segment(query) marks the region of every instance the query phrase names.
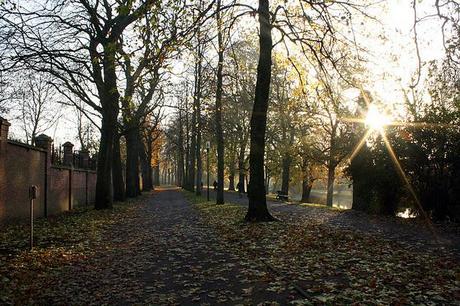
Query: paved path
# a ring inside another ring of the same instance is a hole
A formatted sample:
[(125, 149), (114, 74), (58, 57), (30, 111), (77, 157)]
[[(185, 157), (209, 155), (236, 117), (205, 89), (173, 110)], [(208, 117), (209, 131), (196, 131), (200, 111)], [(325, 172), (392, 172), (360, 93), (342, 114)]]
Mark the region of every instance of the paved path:
[[(446, 248), (452, 251), (456, 256), (460, 257), (460, 226), (453, 224), (443, 224), (442, 226), (436, 225), (430, 226), (434, 231), (434, 236), (432, 230), (420, 221), (393, 217), (377, 216), (373, 216), (362, 212), (351, 210), (347, 210), (339, 211), (326, 209), (322, 207), (304, 206), (276, 201), (267, 201), (270, 211), (280, 214), (281, 219), (287, 216), (291, 219), (296, 220), (311, 220), (315, 222), (322, 222), (337, 228), (354, 230), (379, 236), (381, 238), (393, 240), (406, 244), (408, 247), (421, 249), (426, 248)], [(225, 191), (225, 201), (242, 205), (247, 207), (248, 203), (247, 195), (245, 194), (240, 197), (237, 192)], [(210, 190), (210, 197), (215, 200), (215, 190)], [(203, 194), (206, 196), (206, 189)]]
[(76, 264), (66, 274), (73, 275), (72, 279), (62, 279), (57, 296), (39, 301), (44, 303), (73, 304), (99, 304), (103, 303), (123, 305), (130, 304), (179, 305), (213, 305), (217, 304), (230, 305), (240, 304), (255, 305), (264, 301), (276, 301), (281, 304), (286, 304), (290, 300), (299, 298), (294, 291), (284, 284), (279, 292), (268, 291), (269, 287), (282, 282), (269, 272), (264, 264), (232, 252), (218, 238), (215, 232), (203, 223), (197, 211), (192, 207), (178, 190), (170, 188), (156, 190), (151, 198), (119, 226), (108, 229), (107, 240), (104, 244), (108, 250), (95, 250), (94, 256), (80, 265)]

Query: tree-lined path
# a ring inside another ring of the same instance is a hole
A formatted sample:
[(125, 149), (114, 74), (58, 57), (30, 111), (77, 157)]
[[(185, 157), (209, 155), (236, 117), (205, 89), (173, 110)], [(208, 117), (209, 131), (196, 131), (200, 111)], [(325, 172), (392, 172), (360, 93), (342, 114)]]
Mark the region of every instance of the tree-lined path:
[(178, 189), (172, 188), (156, 190), (155, 195), (139, 213), (139, 220), (132, 223), (142, 240), (146, 241), (151, 251), (151, 266), (146, 265), (140, 280), (146, 284), (147, 292), (144, 296), (146, 302), (161, 303), (167, 302), (185, 304), (207, 303), (212, 304), (220, 303), (231, 304), (257, 304), (264, 301), (276, 301), (281, 302), (288, 301), (289, 291), (275, 293), (264, 290), (272, 283), (277, 281), (262, 264), (236, 255), (219, 239), (214, 231), (207, 225), (202, 220), (195, 209), (191, 206)]
[[(69, 259), (64, 262), (57, 262), (51, 246), (45, 247), (46, 242), (39, 241), (34, 255), (37, 261), (43, 260), (42, 256), (48, 256), (48, 260), (37, 265), (47, 264), (42, 272), (39, 267), (34, 271), (25, 266), (26, 270), (10, 271), (6, 274), (0, 273), (10, 280), (2, 279), (3, 288), (0, 292), (3, 302), (24, 303), (63, 304), (99, 304), (104, 303), (124, 305), (129, 304), (152, 304), (156, 305), (179, 304), (183, 305), (200, 304), (257, 304), (264, 301), (277, 301), (282, 303), (296, 298), (286, 286), (278, 293), (265, 289), (278, 281), (261, 262), (239, 256), (217, 237), (217, 233), (204, 223), (197, 210), (192, 207), (177, 188), (160, 188), (137, 204), (119, 215), (105, 217), (115, 219), (104, 225), (101, 234), (85, 242), (89, 246), (77, 255), (73, 246), (58, 248), (63, 254), (58, 256)], [(9, 258), (12, 264), (31, 259), (19, 254), (17, 258)], [(26, 279), (26, 275), (32, 275), (37, 279), (31, 283), (18, 284)], [(94, 223), (105, 223), (98, 219)]]
[[(241, 221), (245, 213), (244, 197), (240, 201), (236, 193), (229, 193), (226, 197), (240, 203), (219, 205), (173, 187), (162, 187), (135, 201), (115, 205), (113, 211), (77, 211), (37, 224), (36, 247), (31, 253), (27, 249), (27, 227), (4, 230), (0, 240), (0, 301), (4, 304), (93, 304), (214, 305), (274, 305), (297, 304), (304, 305), (328, 303), (346, 304), (358, 301), (368, 305), (378, 301), (383, 304), (400, 303), (429, 303), (454, 304), (460, 300), (457, 253), (448, 244), (433, 248), (423, 241), (407, 239), (392, 239), (371, 229), (368, 233), (352, 222), (350, 216), (323, 208), (294, 206), (281, 203), (269, 202), (269, 208), (282, 222), (260, 223), (245, 223)], [(397, 229), (381, 220), (377, 227)], [(334, 221), (347, 220), (347, 228)], [(401, 232), (399, 237), (411, 237), (411, 233)], [(402, 232), (409, 227), (399, 226)], [(368, 225), (377, 226), (370, 219)]]

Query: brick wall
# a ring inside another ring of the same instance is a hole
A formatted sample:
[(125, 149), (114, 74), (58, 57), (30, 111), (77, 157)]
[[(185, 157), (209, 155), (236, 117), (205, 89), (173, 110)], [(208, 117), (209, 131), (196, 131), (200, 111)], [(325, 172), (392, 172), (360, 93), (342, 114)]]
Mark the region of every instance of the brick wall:
[(8, 133), (9, 123), (4, 119), (0, 117), (0, 224), (21, 220), (28, 220), (30, 206), (29, 189), (32, 184), (38, 186), (39, 194), (34, 205), (34, 216), (39, 217), (54, 215), (78, 207), (90, 206), (94, 204), (95, 196), (96, 173), (92, 170), (82, 169), (77, 169), (72, 166), (72, 161), (68, 161), (66, 166), (51, 165), (51, 138), (44, 135), (37, 136), (36, 147), (8, 140)]
[(43, 191), (45, 180), (46, 152), (41, 150), (11, 142), (7, 142), (6, 151), (4, 156), (0, 157), (5, 159), (5, 169), (6, 183), (2, 191), (4, 194), (5, 203), (0, 203), (1, 211), (0, 219), (18, 219), (29, 216), (29, 186), (34, 185), (39, 186), (39, 194), (34, 206), (34, 214), (37, 216), (44, 216), (45, 210), (45, 195)]

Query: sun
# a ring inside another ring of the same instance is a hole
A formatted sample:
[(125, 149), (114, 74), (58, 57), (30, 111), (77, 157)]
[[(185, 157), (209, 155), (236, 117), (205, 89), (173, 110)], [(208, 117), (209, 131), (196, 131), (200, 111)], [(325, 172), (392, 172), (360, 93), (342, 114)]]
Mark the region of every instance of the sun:
[(383, 131), (385, 127), (391, 123), (391, 118), (386, 114), (378, 109), (378, 107), (374, 105), (369, 105), (367, 113), (365, 119), (365, 123), (371, 130), (378, 131)]

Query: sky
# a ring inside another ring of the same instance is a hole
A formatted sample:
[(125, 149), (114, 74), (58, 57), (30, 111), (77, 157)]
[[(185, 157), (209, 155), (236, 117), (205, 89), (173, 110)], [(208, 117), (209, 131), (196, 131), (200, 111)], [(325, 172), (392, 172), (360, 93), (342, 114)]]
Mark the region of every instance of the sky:
[[(388, 0), (387, 5), (388, 9), (383, 11), (379, 16), (382, 23), (382, 29), (388, 40), (384, 41), (375, 40), (376, 45), (370, 49), (375, 53), (374, 60), (367, 64), (369, 71), (375, 74), (376, 78), (372, 80), (374, 84), (371, 88), (384, 103), (388, 104), (400, 102), (402, 98), (401, 87), (405, 88), (414, 83), (412, 79), (418, 68), (418, 62), (416, 54), (416, 48), (413, 29), (414, 21), (414, 14), (410, 0)], [(444, 53), (442, 41), (441, 28), (439, 20), (433, 18), (417, 24), (417, 34), (421, 60), (425, 62), (442, 58)], [(417, 14), (419, 18), (435, 12), (433, 5), (434, 1), (423, 1), (417, 4)], [(423, 77), (419, 85), (423, 87)]]
[[(415, 50), (413, 27), (413, 12), (410, 0), (387, 0), (374, 7), (372, 12), (378, 19), (380, 23), (368, 22), (356, 27), (358, 38), (369, 50), (371, 55), (370, 60), (365, 66), (371, 76), (370, 81), (365, 86), (383, 103), (388, 105), (401, 103), (402, 99), (401, 87), (407, 88), (411, 83), (411, 78), (417, 70), (417, 61)], [(417, 25), (418, 36), (422, 61), (427, 61), (441, 58), (443, 53), (442, 39), (439, 20), (429, 19)], [(59, 121), (57, 126), (44, 132), (54, 138), (56, 143), (62, 143), (66, 141), (76, 142), (75, 110), (69, 108), (63, 110), (65, 114)], [(433, 1), (417, 1), (417, 8), (419, 17), (434, 13)], [(17, 124), (12, 120), (11, 132), (19, 138), (22, 132)], [(381, 34), (385, 36), (385, 40), (381, 39)]]

